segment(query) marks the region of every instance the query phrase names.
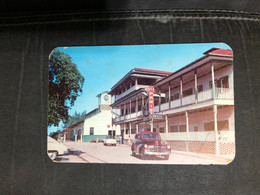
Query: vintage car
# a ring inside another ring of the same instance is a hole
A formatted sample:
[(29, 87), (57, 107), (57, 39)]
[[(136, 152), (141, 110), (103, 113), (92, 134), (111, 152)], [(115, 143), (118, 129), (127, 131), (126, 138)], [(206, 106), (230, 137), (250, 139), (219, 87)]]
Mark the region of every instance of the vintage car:
[(141, 132), (140, 132), (135, 135), (135, 139), (133, 143), (131, 148), (132, 152), (132, 155), (135, 155), (139, 154), (142, 159), (145, 159), (149, 156), (163, 156), (165, 160), (168, 160), (171, 152), (171, 148), (169, 145), (165, 145), (161, 143), (161, 138), (159, 134), (160, 133), (145, 131)]
[(63, 155), (68, 153), (68, 150), (66, 146), (52, 138), (53, 137), (48, 136), (48, 137), (47, 141), (48, 139), (47, 151), (48, 155), (51, 160), (55, 160), (58, 155)]
[(116, 146), (117, 142), (115, 138), (113, 136), (109, 135), (103, 140), (103, 144), (106, 146), (109, 145)]

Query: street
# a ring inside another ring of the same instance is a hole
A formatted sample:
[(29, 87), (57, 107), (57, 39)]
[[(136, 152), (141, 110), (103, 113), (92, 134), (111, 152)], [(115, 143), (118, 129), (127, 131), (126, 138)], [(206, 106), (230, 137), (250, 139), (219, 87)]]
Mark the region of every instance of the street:
[(55, 162), (64, 163), (122, 163), (129, 164), (127, 163), (148, 164), (205, 164), (203, 165), (212, 164), (227, 164), (231, 162), (229, 159), (216, 157), (212, 155), (199, 154), (195, 153), (189, 153), (177, 151), (172, 151), (169, 160), (164, 160), (163, 157), (151, 157), (147, 159), (143, 160), (138, 156), (132, 156), (131, 147), (127, 145), (121, 145), (117, 144), (117, 146), (104, 146), (103, 143), (69, 142), (65, 142), (64, 145), (68, 147), (70, 153), (62, 156), (58, 156)]

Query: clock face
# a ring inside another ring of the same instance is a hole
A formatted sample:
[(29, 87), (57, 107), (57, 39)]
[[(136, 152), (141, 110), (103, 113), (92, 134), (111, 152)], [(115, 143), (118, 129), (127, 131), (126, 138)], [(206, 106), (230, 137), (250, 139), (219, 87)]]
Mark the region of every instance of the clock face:
[(109, 99), (108, 95), (105, 95), (104, 98), (105, 102), (106, 101)]

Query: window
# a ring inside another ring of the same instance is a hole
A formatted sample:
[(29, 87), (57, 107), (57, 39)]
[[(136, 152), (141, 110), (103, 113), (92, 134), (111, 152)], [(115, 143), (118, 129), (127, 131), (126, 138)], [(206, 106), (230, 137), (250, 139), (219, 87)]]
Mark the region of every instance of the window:
[(153, 128), (153, 132), (156, 132), (156, 128)]
[(173, 100), (175, 100), (179, 99), (179, 93), (177, 93), (173, 95)]
[(136, 129), (131, 129), (131, 134), (136, 134)]
[[(228, 76), (225, 76), (219, 79), (217, 79), (213, 82), (215, 83), (215, 87), (220, 88), (229, 88)], [(209, 82), (209, 87), (212, 88), (212, 81)]]
[(197, 88), (198, 92), (204, 91), (203, 90), (203, 85), (199, 85)]
[(183, 93), (183, 97), (185, 97), (193, 94), (193, 89), (191, 87), (190, 89), (184, 90)]
[(90, 127), (90, 135), (94, 135), (94, 127)]
[(179, 128), (179, 132), (186, 132), (186, 125), (180, 125)]
[[(224, 120), (226, 121), (218, 121), (217, 123), (218, 129), (219, 131), (224, 130), (229, 130), (229, 125), (228, 120)], [(204, 124), (204, 131), (214, 131), (214, 122), (207, 122), (205, 123)]]
[(166, 98), (165, 97), (161, 97), (161, 104), (166, 103)]
[(170, 127), (169, 132), (178, 132), (178, 125), (173, 125), (171, 126)]
[(221, 78), (220, 79), (220, 88), (229, 88), (228, 76), (226, 76)]
[(129, 134), (130, 133), (128, 128), (127, 130), (126, 128), (126, 134)]
[(194, 132), (198, 132), (198, 126), (194, 126)]
[(135, 113), (135, 107), (131, 107), (131, 113)]
[(165, 132), (164, 127), (160, 127), (159, 130), (160, 133), (164, 133)]

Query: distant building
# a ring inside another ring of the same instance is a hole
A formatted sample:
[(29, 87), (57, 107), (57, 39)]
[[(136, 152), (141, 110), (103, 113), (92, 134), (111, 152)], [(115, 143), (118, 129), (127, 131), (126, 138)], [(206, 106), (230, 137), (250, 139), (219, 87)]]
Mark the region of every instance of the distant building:
[(143, 69), (136, 68), (132, 70), (113, 86), (110, 92), (113, 100), (112, 105), (113, 110), (120, 115), (113, 119), (113, 125), (120, 125), (120, 133), (126, 139), (133, 140), (136, 132), (143, 131), (150, 131), (159, 132), (163, 140), (167, 141), (171, 145), (174, 150), (180, 150), (192, 152), (198, 152), (222, 155), (228, 154), (235, 155), (234, 118), (233, 64), (233, 55), (232, 50), (213, 48), (204, 53), (204, 56), (177, 71), (172, 73), (160, 71)]
[(98, 108), (97, 108), (86, 114), (86, 117), (83, 124), (83, 130), (82, 134), (83, 136), (82, 141), (87, 142), (91, 141), (93, 139), (103, 139), (108, 135), (119, 136), (120, 132), (120, 128), (116, 125), (112, 126), (112, 118), (116, 118), (116, 113), (113, 113), (110, 105), (111, 103), (111, 95), (107, 93), (109, 92), (104, 92), (97, 95), (98, 99)]

